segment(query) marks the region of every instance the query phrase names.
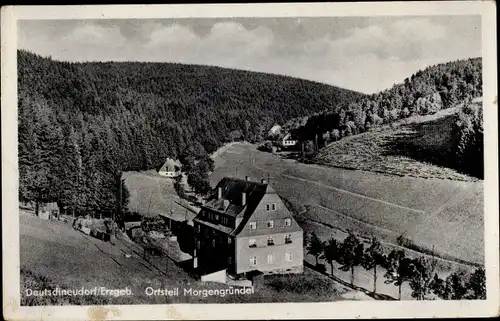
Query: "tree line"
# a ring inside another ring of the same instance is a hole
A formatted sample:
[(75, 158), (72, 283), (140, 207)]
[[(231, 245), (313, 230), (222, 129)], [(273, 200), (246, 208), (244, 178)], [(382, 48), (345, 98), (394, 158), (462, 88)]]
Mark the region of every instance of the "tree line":
[[(391, 88), (375, 94), (365, 96), (351, 102), (345, 107), (338, 107), (331, 110), (296, 119), (287, 124), (295, 135), (308, 144), (318, 148), (347, 136), (359, 134), (381, 125), (388, 124), (400, 119), (416, 115), (426, 115), (433, 114), (440, 110), (462, 105), (470, 105), (472, 98), (481, 97), (483, 93), (482, 88), (482, 58), (460, 60), (428, 67), (417, 72), (403, 82), (395, 85)], [(458, 115), (454, 130), (457, 139), (454, 143), (455, 168), (477, 177), (482, 178), (482, 111), (473, 110), (469, 106)], [(471, 156), (475, 153), (481, 155), (479, 159)]]
[(310, 113), (345, 105), (363, 94), (314, 82), (288, 77), (214, 67), (164, 63), (110, 62), (75, 63), (56, 61), (22, 50), (17, 55), (18, 69), (19, 172), (20, 176), (19, 197), (22, 202), (55, 202), (77, 213), (99, 212), (105, 216), (109, 216), (127, 202), (120, 179), (123, 171), (138, 171), (161, 167), (166, 158), (180, 159), (188, 173), (188, 180), (200, 194), (209, 189), (207, 173), (214, 168), (207, 156), (228, 141), (237, 140), (260, 141), (272, 124)]
[(415, 259), (406, 256), (405, 251), (394, 249), (388, 253), (377, 238), (372, 238), (367, 247), (362, 239), (350, 231), (347, 237), (341, 243), (332, 237), (324, 242), (313, 232), (305, 238), (307, 253), (315, 257), (317, 267), (319, 259), (323, 259), (330, 264), (332, 276), (334, 272), (334, 262), (338, 262), (342, 271), (350, 271), (351, 275), (350, 284), (354, 285), (355, 269), (362, 268), (372, 272), (374, 285), (372, 292), (377, 293), (376, 286), (380, 267), (386, 269), (383, 275), (386, 284), (392, 284), (398, 287), (398, 299), (401, 300), (401, 290), (404, 283), (408, 283), (412, 291), (411, 296), (418, 300), (431, 299), (432, 294), (446, 300), (475, 299), (486, 299), (486, 287), (485, 272), (484, 268), (477, 268), (473, 273), (467, 273), (463, 271), (453, 272), (444, 279), (440, 278), (437, 273), (435, 256), (429, 259), (422, 257)]

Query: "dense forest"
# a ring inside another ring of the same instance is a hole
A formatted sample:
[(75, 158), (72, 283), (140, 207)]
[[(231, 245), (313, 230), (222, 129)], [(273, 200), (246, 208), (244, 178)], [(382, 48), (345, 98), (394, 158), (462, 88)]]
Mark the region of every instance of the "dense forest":
[(209, 154), (228, 141), (242, 139), (259, 142), (274, 122), (283, 123), (292, 118), (337, 108), (346, 108), (349, 103), (363, 96), (359, 93), (309, 81), (282, 76), (212, 67), (166, 63), (102, 62), (80, 63), (60, 62), (24, 51), (18, 51), (18, 88), (20, 200), (40, 202), (56, 201), (61, 205), (78, 212), (98, 211), (107, 216), (119, 207), (120, 176), (122, 171), (150, 169), (161, 166), (167, 156), (192, 163), (186, 166), (198, 170), (210, 168), (210, 164), (205, 164)]
[(482, 110), (469, 106), (472, 99), (482, 96), (482, 58), (473, 59), (461, 60), (432, 66), (417, 72), (403, 82), (379, 93), (365, 96), (350, 102), (347, 107), (339, 106), (331, 110), (314, 114), (305, 120), (300, 118), (293, 120), (291, 124), (297, 137), (306, 142), (305, 146), (314, 146), (318, 148), (332, 141), (338, 140), (344, 137), (361, 133), (383, 124), (387, 124), (400, 119), (415, 115), (426, 115), (433, 114), (442, 109), (463, 105), (458, 115), (454, 130), (457, 138), (455, 149), (456, 163), (457, 168), (467, 173), (482, 178)]

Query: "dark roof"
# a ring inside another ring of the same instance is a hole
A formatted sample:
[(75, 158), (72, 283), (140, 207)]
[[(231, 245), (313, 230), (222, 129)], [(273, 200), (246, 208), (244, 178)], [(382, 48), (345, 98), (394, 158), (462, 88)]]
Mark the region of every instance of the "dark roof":
[[(220, 224), (211, 223), (198, 215), (194, 220), (230, 235), (237, 235), (241, 233), (247, 222), (253, 214), (256, 208), (265, 194), (276, 194), (273, 188), (266, 183), (235, 178), (224, 177), (217, 185), (207, 202), (202, 207), (200, 212), (207, 211), (218, 212), (235, 217), (242, 218), (241, 223), (233, 229)], [(284, 228), (278, 228), (274, 229), (272, 234), (302, 230), (292, 218), (292, 225)], [(246, 205), (242, 207), (242, 193), (246, 192)], [(218, 199), (218, 188), (222, 188), (222, 198)], [(269, 234), (269, 231), (262, 230), (259, 233)], [(289, 216), (285, 213), (285, 217), (293, 218), (287, 209)], [(280, 196), (276, 195), (277, 199)]]
[[(231, 216), (237, 216), (243, 213), (245, 208), (249, 209), (246, 212), (252, 213), (257, 206), (264, 195), (271, 190), (271, 187), (264, 183), (236, 178), (224, 177), (217, 185), (204, 207), (216, 211), (222, 212)], [(242, 195), (244, 191), (246, 194), (246, 206), (242, 206)], [(217, 200), (218, 189), (222, 187), (222, 198)]]
[(295, 133), (291, 132), (287, 132), (289, 133), (286, 133), (283, 137), (284, 140), (286, 136), (290, 136), (285, 139), (287, 140), (299, 140), (299, 136)]

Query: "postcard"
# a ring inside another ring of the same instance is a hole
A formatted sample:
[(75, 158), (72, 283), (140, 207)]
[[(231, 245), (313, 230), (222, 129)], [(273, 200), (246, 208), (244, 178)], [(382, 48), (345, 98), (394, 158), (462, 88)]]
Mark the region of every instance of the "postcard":
[(496, 14), (494, 1), (427, 2), (53, 6), (2, 7), (2, 134), (3, 306), (7, 320), (265, 319), (482, 317), (499, 315), (499, 250)]

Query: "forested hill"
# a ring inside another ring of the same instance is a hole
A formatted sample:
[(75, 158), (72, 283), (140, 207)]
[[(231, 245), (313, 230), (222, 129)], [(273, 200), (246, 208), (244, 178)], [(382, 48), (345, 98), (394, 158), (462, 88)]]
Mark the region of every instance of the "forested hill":
[(306, 147), (314, 146), (319, 147), (347, 136), (358, 134), (385, 123), (391, 123), (399, 119), (413, 116), (433, 114), (440, 110), (463, 105), (453, 126), (454, 140), (450, 144), (456, 158), (453, 167), (468, 174), (481, 178), (483, 174), (482, 153), (482, 139), (483, 135), (482, 114), (482, 108), (476, 108), (469, 103), (475, 98), (483, 96), (482, 85), (482, 58), (473, 58), (430, 66), (417, 72), (400, 83), (382, 92), (365, 96), (356, 101), (351, 101), (347, 108), (340, 108), (336, 110), (319, 113), (308, 118), (305, 123), (299, 119), (294, 120), (296, 134), (302, 140), (308, 140)]
[(116, 207), (114, 190), (117, 173), (123, 170), (142, 170), (160, 166), (166, 157), (186, 159), (201, 159), (224, 143), (233, 139), (260, 140), (272, 124), (284, 122), (292, 118), (348, 105), (352, 101), (363, 96), (359, 93), (323, 84), (289, 77), (212, 67), (166, 63), (109, 62), (73, 63), (56, 61), (24, 51), (18, 51), (18, 83), (20, 198), (24, 200), (55, 201), (81, 209), (110, 211)]
[(303, 139), (314, 139), (318, 135), (319, 141), (323, 140), (322, 135), (328, 132), (327, 139), (337, 139), (362, 132), (374, 126), (415, 115), (423, 115), (432, 114), (442, 109), (453, 107), (467, 100), (482, 96), (482, 62), (481, 58), (461, 60), (431, 66), (417, 72), (403, 82), (395, 85), (391, 88), (375, 94), (365, 96), (355, 101), (351, 101), (347, 108), (340, 108), (336, 110), (323, 112), (308, 118), (306, 125), (298, 129), (298, 135)]

